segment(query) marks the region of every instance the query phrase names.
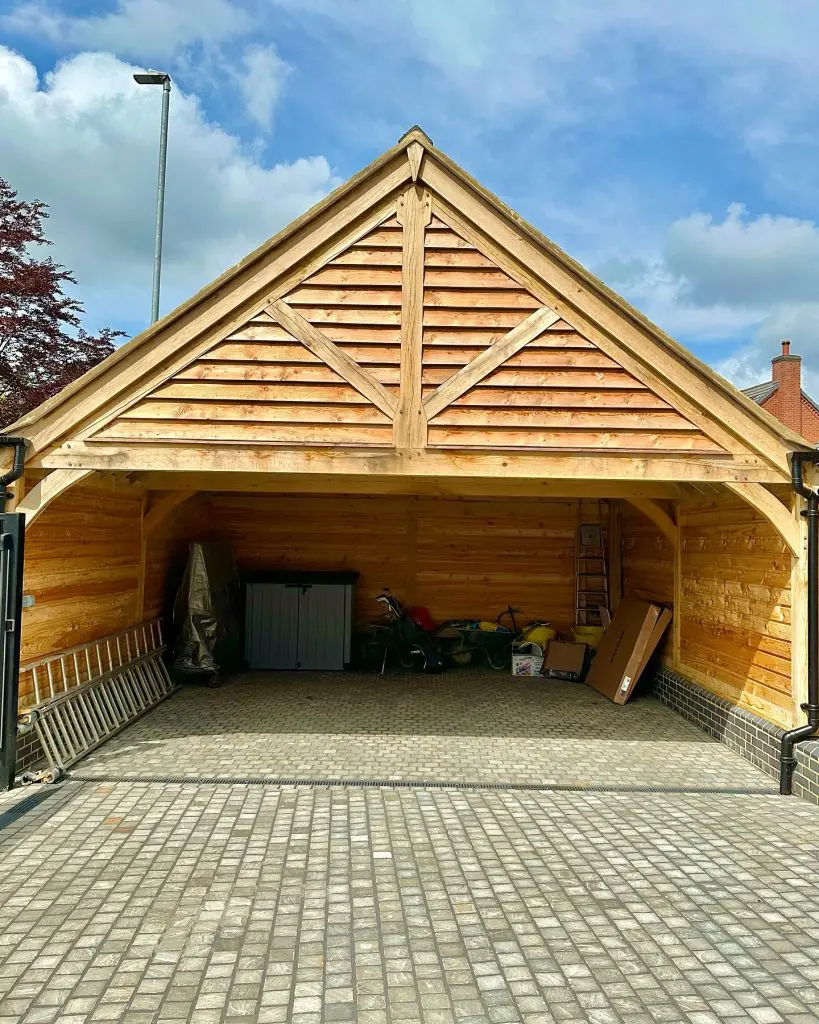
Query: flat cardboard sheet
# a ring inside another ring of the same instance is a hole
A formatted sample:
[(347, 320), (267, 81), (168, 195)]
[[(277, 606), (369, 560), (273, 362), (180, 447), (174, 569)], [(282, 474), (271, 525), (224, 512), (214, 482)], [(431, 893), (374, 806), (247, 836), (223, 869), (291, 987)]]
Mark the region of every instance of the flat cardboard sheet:
[[(650, 644), (653, 639), (655, 647), (662, 634), (656, 630), (662, 607), (650, 602), (627, 598), (621, 601), (601, 640), (586, 680), (588, 684), (620, 705), (628, 700), (653, 648)], [(663, 628), (669, 623), (667, 619)]]
[(548, 677), (562, 679), (576, 680), (581, 678), (586, 658), (587, 645), (582, 643), (550, 641), (543, 667), (543, 674)]

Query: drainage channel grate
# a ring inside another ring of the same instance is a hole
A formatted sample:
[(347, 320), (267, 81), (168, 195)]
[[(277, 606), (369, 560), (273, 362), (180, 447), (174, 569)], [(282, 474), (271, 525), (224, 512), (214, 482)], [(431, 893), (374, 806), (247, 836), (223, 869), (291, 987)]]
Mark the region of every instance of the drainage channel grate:
[(67, 773), (67, 778), (75, 782), (104, 783), (180, 784), (203, 786), (238, 785), (277, 787), (425, 789), (481, 790), (519, 792), (622, 793), (775, 796), (774, 788), (752, 787), (719, 787), (673, 786), (537, 783), (467, 782), (432, 780), (346, 779), (331, 779), (300, 777), (221, 776), (211, 777), (133, 775), (121, 776), (99, 774)]

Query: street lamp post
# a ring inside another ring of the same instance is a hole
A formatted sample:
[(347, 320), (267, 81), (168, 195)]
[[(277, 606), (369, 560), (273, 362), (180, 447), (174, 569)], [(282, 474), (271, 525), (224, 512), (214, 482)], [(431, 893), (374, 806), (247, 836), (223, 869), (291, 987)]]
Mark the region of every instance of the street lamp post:
[(171, 79), (167, 73), (150, 70), (144, 73), (137, 73), (133, 76), (136, 83), (140, 85), (161, 85), (163, 90), (162, 95), (162, 103), (157, 194), (152, 300), (151, 324), (159, 320), (159, 307), (165, 187), (167, 144)]

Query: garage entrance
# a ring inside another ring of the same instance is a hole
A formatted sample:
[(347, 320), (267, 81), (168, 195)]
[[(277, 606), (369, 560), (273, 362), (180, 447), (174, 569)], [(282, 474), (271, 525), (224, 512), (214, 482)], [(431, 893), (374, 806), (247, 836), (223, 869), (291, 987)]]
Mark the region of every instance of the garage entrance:
[[(488, 193), (414, 129), (376, 162), (191, 300), (9, 430), (28, 439), (25, 471), (14, 498), (28, 519), (23, 660), (36, 660), (165, 615), (191, 540), (230, 541), (242, 573), (278, 571), (359, 572), (354, 620), (360, 625), (378, 615), (373, 596), (385, 586), (438, 621), (456, 617), (493, 618), (511, 603), (522, 620), (544, 619), (563, 632), (577, 623), (577, 525), (592, 520), (604, 531), (610, 601), (638, 595), (674, 608), (674, 619), (660, 652), (660, 664), (721, 699), (782, 728), (801, 720), (807, 689), (805, 525), (790, 484), (790, 459), (810, 446), (713, 373)], [(497, 734), (503, 736), (504, 695), (528, 689), (499, 674), (474, 684), (483, 701), (498, 700)], [(452, 685), (463, 697), (462, 718), (471, 721), (466, 681), (428, 691), (416, 679), (410, 691), (440, 697)], [(167, 705), (189, 710), (228, 698), (186, 694)], [(243, 683), (262, 709), (281, 683)], [(533, 735), (547, 749), (551, 741), (543, 711)], [(389, 681), (380, 692), (401, 703), (401, 684)], [(605, 721), (628, 731), (628, 709)], [(595, 701), (579, 688), (555, 700)]]

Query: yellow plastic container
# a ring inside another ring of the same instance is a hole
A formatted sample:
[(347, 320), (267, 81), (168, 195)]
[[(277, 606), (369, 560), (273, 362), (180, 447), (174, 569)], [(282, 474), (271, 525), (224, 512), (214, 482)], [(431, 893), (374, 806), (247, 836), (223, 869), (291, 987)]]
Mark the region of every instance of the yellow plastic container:
[(524, 633), (521, 640), (538, 644), (544, 651), (549, 641), (554, 640), (558, 632), (551, 627), (545, 624), (536, 626)]
[(597, 649), (604, 632), (604, 628), (600, 626), (578, 625), (573, 628), (573, 633), (575, 642), (584, 643), (593, 649)]

